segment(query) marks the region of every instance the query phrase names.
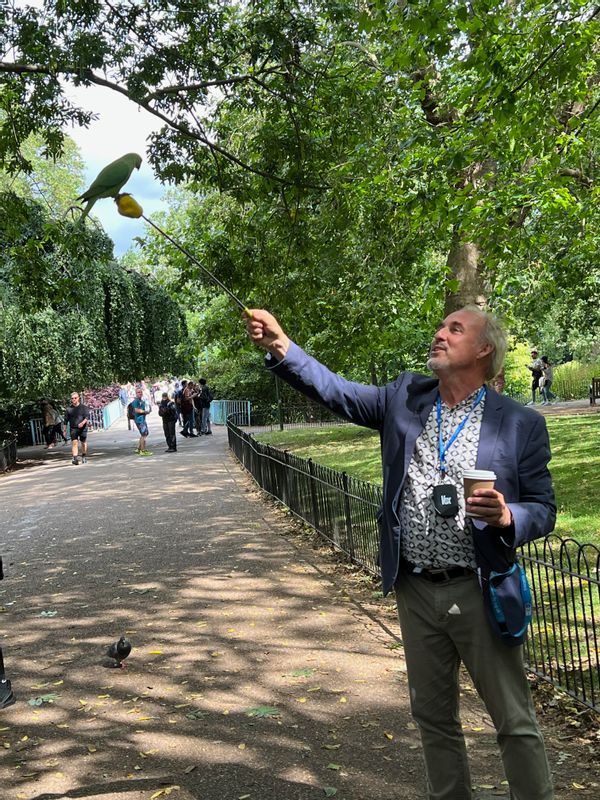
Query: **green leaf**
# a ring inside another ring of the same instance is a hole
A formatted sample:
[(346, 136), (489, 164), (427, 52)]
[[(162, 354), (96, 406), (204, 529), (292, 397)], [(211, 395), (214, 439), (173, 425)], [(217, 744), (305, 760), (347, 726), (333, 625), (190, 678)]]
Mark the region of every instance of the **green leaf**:
[(45, 703), (52, 704), (57, 698), (58, 700), (59, 695), (55, 693), (51, 693), (43, 695), (30, 699), (28, 702), (29, 705), (35, 706), (39, 706)]
[(277, 707), (265, 706), (264, 705), (244, 710), (246, 715), (250, 717), (257, 717), (261, 718), (268, 717), (272, 717), (280, 715), (280, 711)]

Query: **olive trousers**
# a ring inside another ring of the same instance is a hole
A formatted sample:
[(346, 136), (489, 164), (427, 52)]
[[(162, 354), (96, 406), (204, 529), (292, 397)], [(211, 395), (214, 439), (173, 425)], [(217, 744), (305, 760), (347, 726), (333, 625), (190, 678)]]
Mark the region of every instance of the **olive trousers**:
[(459, 716), (459, 665), (464, 664), (494, 724), (511, 800), (553, 800), (553, 788), (542, 736), (536, 718), (523, 664), (522, 647), (508, 647), (493, 632), (487, 619), (477, 578), (474, 573), (435, 584), (423, 577), (402, 573), (396, 584), (396, 596), (406, 660), (412, 713), (420, 731), (424, 755), (429, 800), (472, 800), (472, 791), (465, 741)]

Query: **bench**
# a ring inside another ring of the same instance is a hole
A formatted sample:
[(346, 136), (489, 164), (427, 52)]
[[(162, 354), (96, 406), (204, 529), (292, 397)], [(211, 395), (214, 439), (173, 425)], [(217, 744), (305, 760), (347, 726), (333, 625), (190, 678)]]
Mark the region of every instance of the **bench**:
[(600, 399), (600, 378), (593, 377), (589, 389), (589, 393), (590, 405), (596, 405), (596, 400)]

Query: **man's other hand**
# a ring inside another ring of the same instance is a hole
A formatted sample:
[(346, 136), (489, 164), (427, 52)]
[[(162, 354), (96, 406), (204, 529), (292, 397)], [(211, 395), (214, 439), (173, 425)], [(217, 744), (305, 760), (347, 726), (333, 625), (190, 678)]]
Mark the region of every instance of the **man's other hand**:
[(489, 525), (502, 528), (508, 527), (512, 522), (512, 515), (510, 510), (505, 501), (503, 494), (493, 489), (475, 489), (472, 496), (466, 498), (466, 511), (472, 514)]

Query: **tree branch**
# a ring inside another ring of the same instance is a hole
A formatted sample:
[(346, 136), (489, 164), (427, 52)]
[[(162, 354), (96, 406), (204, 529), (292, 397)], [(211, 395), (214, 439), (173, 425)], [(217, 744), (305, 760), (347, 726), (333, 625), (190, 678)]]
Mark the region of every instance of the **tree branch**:
[(583, 173), (580, 169), (572, 168), (565, 168), (567, 167), (559, 169), (558, 173), (560, 176), (572, 178), (582, 185), (588, 188), (594, 185), (593, 180)]
[[(223, 157), (246, 171), (276, 182), (282, 185), (294, 185), (294, 183), (281, 177), (252, 166), (246, 163), (205, 136), (193, 131), (190, 127), (168, 116), (151, 105), (147, 98), (133, 98), (127, 89), (119, 84), (101, 77), (89, 69), (82, 70), (74, 67), (63, 67), (59, 69), (52, 69), (43, 65), (0, 62), (0, 73), (23, 75), (73, 76), (81, 81), (104, 87), (120, 94), (162, 121), (169, 127), (177, 131), (187, 138), (197, 141)], [(305, 188), (320, 190), (327, 189), (326, 185), (304, 184)]]
[(254, 81), (259, 82), (257, 76), (273, 74), (278, 74), (283, 75), (284, 73), (279, 71), (283, 65), (278, 66), (259, 72), (233, 76), (230, 77), (189, 84), (181, 84), (162, 88), (146, 95), (145, 100), (150, 101), (181, 92), (199, 91), (207, 88), (232, 85), (241, 83)]

